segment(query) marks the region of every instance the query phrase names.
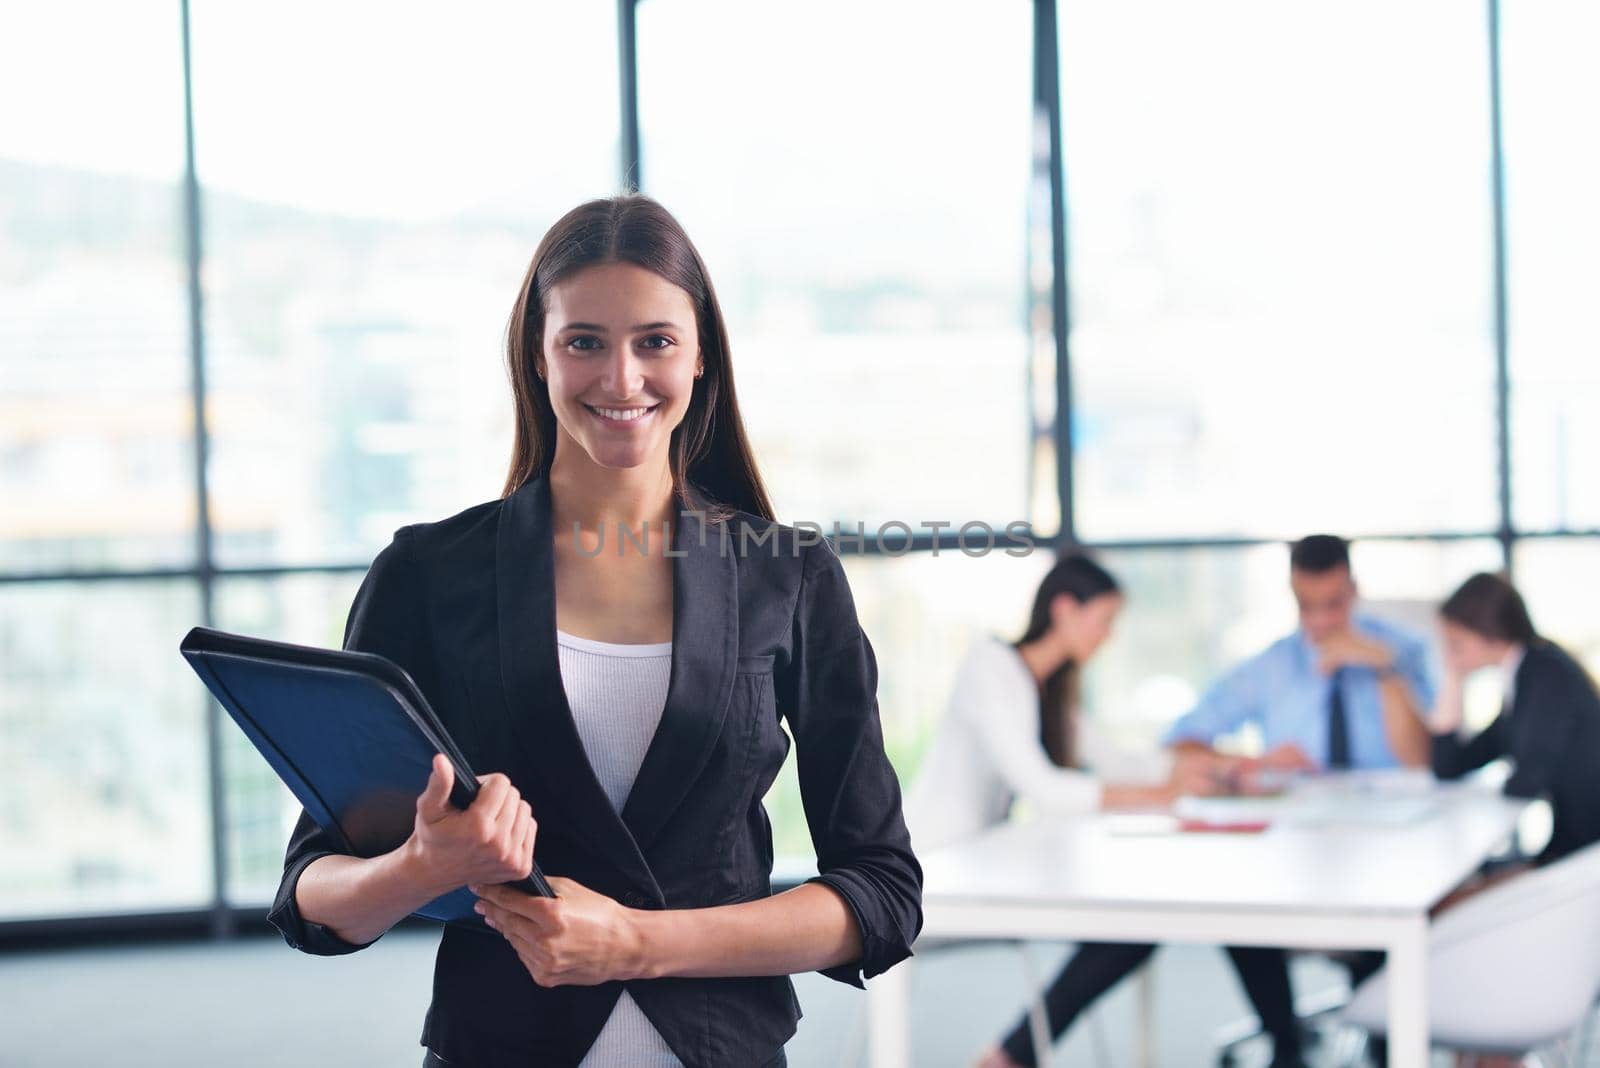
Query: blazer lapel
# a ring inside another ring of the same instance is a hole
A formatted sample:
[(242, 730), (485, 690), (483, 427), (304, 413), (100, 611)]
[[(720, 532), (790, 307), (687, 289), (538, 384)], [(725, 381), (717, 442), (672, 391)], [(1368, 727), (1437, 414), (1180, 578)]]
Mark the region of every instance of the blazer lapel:
[(551, 787), (568, 816), (584, 820), (588, 845), (638, 883), (660, 892), (643, 854), (676, 809), (704, 767), (723, 725), (736, 675), (739, 636), (737, 566), (732, 543), (724, 539), (724, 525), (705, 523), (706, 500), (692, 485), (686, 488), (689, 505), (677, 509), (671, 563), (673, 574), (673, 645), (668, 692), (660, 721), (620, 816), (612, 807), (587, 758), (562, 685), (556, 637), (553, 520), (548, 478), (540, 475), (505, 499), (497, 535), (497, 607), (501, 672), (513, 734), (537, 774)]
[(562, 683), (556, 637), (553, 526), (548, 478), (540, 475), (505, 499), (498, 526), (496, 551), (498, 638), (502, 682), (511, 731), (535, 772), (556, 799), (566, 818), (583, 822), (584, 833), (574, 836), (622, 871), (634, 884), (660, 891), (640, 851), (594, 773), (577, 730)]
[(674, 535), (672, 564), (674, 585), (672, 665), (668, 692), (662, 716), (623, 810), (623, 818), (640, 848), (648, 849), (703, 770), (721, 730), (736, 676), (739, 637), (737, 563), (725, 524), (708, 524), (704, 516), (709, 503), (690, 485), (686, 490), (689, 506), (678, 510)]

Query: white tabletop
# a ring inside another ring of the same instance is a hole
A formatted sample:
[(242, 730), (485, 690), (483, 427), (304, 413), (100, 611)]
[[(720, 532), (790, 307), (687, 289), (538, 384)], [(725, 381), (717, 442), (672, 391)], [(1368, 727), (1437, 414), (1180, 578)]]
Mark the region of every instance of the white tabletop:
[(1508, 837), (1525, 803), (1504, 798), (1488, 783), (1373, 789), (1369, 780), (1311, 783), (1284, 799), (1257, 806), (1273, 818), (1265, 832), (1148, 832), (1142, 821), (1110, 814), (1006, 824), (969, 841), (919, 853), (924, 870), (924, 901), (1022, 906), (1147, 906), (1164, 910), (1227, 908), (1379, 914), (1419, 913), (1440, 900)]

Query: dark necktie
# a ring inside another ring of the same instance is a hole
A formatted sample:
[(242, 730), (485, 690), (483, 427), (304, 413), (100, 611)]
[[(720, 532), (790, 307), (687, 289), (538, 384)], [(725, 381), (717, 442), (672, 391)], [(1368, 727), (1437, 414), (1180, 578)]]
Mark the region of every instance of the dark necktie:
[(1328, 705), (1328, 768), (1333, 769), (1344, 769), (1350, 766), (1348, 726), (1342, 688), (1343, 668), (1335, 670), (1332, 676)]

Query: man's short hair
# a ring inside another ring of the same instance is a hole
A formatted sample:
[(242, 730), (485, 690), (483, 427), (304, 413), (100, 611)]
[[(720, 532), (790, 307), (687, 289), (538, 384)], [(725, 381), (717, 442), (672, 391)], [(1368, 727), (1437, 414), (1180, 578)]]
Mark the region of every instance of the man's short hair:
[(1313, 534), (1292, 543), (1290, 557), (1291, 570), (1316, 574), (1328, 572), (1340, 567), (1350, 568), (1349, 543), (1343, 538), (1328, 534)]

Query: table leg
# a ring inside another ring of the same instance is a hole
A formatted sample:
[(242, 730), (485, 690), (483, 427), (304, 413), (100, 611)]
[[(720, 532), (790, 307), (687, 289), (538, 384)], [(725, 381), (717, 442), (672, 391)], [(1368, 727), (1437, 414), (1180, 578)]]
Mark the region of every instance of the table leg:
[(1137, 1064), (1142, 1068), (1154, 1068), (1155, 1062), (1154, 1046), (1155, 1030), (1155, 984), (1153, 963), (1146, 963), (1137, 974), (1138, 1022), (1138, 1055)]
[(875, 977), (867, 983), (870, 1064), (875, 1068), (910, 1068), (912, 1039), (910, 1014), (912, 961), (906, 960)]
[(1426, 1068), (1429, 1057), (1429, 1031), (1427, 985), (1427, 947), (1428, 923), (1425, 915), (1419, 917), (1390, 943), (1386, 963), (1389, 981), (1388, 1015), (1389, 1063), (1394, 1068)]

